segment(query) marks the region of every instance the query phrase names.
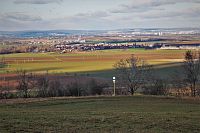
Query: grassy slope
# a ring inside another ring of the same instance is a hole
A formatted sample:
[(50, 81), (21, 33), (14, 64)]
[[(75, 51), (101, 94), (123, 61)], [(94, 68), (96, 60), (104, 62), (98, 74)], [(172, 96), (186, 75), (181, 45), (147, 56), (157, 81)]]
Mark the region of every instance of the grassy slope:
[(132, 97), (105, 97), (93, 98), (65, 99), (49, 100), (41, 102), (4, 104), (0, 104), (0, 132), (146, 132), (150, 133), (163, 132), (183, 132), (187, 133), (191, 132), (196, 133), (200, 132), (200, 101), (186, 100), (171, 98), (148, 97), (140, 96), (136, 96)]

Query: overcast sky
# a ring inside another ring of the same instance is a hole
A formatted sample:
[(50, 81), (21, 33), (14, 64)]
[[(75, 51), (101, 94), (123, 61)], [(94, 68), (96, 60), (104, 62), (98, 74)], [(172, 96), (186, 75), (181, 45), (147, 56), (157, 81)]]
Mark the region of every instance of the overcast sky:
[(94, 30), (101, 29), (112, 29), (135, 28), (153, 28), (194, 27), (200, 27), (200, 0), (0, 0), (0, 31), (29, 30), (44, 30), (67, 29)]

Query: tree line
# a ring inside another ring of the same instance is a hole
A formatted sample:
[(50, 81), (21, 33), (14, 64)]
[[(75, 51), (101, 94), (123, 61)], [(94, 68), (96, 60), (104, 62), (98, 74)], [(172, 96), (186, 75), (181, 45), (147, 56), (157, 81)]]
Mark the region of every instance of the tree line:
[(104, 91), (104, 88), (108, 87), (108, 84), (106, 83), (101, 82), (93, 78), (87, 79), (84, 83), (80, 81), (79, 76), (74, 76), (74, 80), (68, 81), (64, 79), (60, 78), (61, 79), (57, 78), (50, 79), (50, 77), (48, 73), (41, 75), (35, 75), (24, 70), (19, 70), (21, 71), (17, 71), (17, 85), (18, 86), (14, 87), (10, 85), (8, 80), (6, 85), (0, 86), (0, 99), (17, 98), (21, 98), (42, 97), (51, 97), (72, 96), (83, 96), (98, 95), (102, 95)]
[(54, 47), (47, 45), (32, 45), (34, 44), (30, 45), (24, 45), (20, 44), (22, 45), (18, 44), (20, 45), (9, 45), (5, 47), (1, 48), (0, 49), (0, 54), (7, 54), (18, 53), (22, 53), (37, 52), (49, 52), (56, 51)]

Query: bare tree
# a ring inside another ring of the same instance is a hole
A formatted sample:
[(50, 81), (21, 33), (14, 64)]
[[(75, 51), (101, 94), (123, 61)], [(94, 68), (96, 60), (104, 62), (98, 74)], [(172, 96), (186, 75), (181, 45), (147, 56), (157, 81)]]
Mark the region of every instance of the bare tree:
[(21, 71), (17, 71), (18, 79), (18, 84), (17, 88), (21, 93), (24, 98), (28, 98), (29, 97), (29, 93), (30, 89), (34, 88), (34, 82), (33, 78), (34, 80), (32, 73), (28, 74), (26, 70), (19, 70)]
[(56, 80), (52, 80), (49, 82), (48, 95), (50, 97), (64, 96), (63, 90), (64, 92), (63, 85), (61, 83), (60, 79), (54, 79)]
[(108, 86), (106, 83), (98, 83), (97, 80), (93, 79), (92, 79), (86, 84), (88, 84), (89, 94), (90, 95), (101, 95), (103, 91), (104, 88)]
[(37, 79), (38, 94), (39, 97), (47, 97), (48, 93), (48, 89), (49, 89), (50, 82), (48, 78), (48, 71), (47, 73)]
[(196, 53), (198, 52), (187, 51), (185, 54), (184, 68), (185, 80), (185, 81), (189, 86), (191, 90), (191, 96), (195, 97), (197, 92), (197, 84), (199, 80), (200, 76), (200, 52)]
[(115, 68), (117, 72), (118, 76), (117, 76), (120, 80), (121, 85), (125, 86), (127, 87), (129, 92), (133, 95), (135, 92), (137, 90), (143, 86), (146, 81), (147, 74), (149, 71), (151, 67), (151, 66), (146, 63), (142, 60), (137, 57), (136, 58), (133, 54), (131, 57), (126, 59), (122, 59), (114, 65)]

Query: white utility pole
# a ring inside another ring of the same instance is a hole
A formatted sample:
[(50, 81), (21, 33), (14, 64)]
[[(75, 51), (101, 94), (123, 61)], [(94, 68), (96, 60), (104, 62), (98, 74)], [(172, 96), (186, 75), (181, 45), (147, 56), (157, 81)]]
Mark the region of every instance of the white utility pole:
[(116, 94), (116, 89), (115, 82), (116, 84), (115, 79), (117, 78), (113, 77), (113, 88), (114, 86), (113, 90), (114, 88), (113, 92), (113, 96), (117, 95)]

